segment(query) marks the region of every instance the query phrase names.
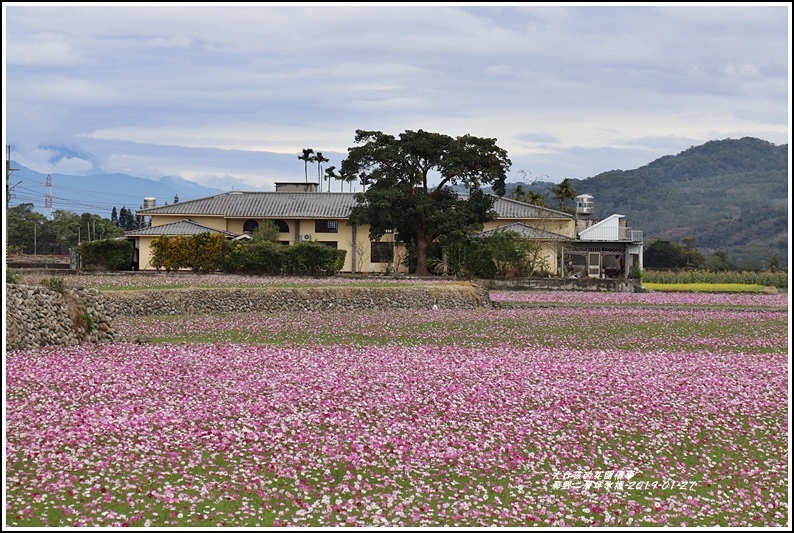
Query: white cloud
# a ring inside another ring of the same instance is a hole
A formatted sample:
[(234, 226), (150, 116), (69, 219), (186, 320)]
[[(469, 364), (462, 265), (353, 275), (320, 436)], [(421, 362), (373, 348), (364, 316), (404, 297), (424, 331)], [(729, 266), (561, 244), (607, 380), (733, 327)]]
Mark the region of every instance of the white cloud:
[(41, 173), (45, 173), (49, 174), (56, 173), (72, 175), (84, 175), (92, 171), (94, 167), (91, 161), (78, 157), (65, 157), (56, 150), (35, 147), (35, 148), (26, 149), (22, 152), (13, 152), (13, 159), (23, 166), (33, 169)]
[[(166, 174), (210, 180), (231, 176), (251, 184), (303, 171), (293, 160), (304, 146), (342, 155), (352, 145), (356, 128), (379, 130), (396, 135), (407, 129), (493, 137), (523, 166), (539, 160), (554, 181), (571, 174), (584, 178), (610, 168), (626, 168), (709, 140), (752, 135), (780, 144), (789, 141), (789, 7), (709, 6), (427, 6), (290, 5), (8, 6), (4, 3), (7, 103), (4, 112), (10, 144), (19, 146), (74, 145), (94, 154), (93, 167), (82, 171), (115, 170), (151, 178)], [(647, 144), (647, 139), (666, 139), (661, 147)], [(283, 163), (267, 154), (283, 154)]]
[(29, 66), (65, 66), (78, 64), (80, 60), (79, 55), (73, 46), (48, 35), (33, 36), (27, 41), (15, 42), (9, 45), (6, 57), (9, 64)]

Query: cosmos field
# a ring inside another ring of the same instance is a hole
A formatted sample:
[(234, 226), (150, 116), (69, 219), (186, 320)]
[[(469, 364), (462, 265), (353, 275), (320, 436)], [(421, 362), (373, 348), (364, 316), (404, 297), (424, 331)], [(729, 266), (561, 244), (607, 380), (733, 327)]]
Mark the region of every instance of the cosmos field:
[(238, 314), (117, 319), (116, 332), (125, 339), (146, 337), (146, 342), (15, 351), (6, 354), (6, 525), (11, 526), (584, 526), (784, 526), (788, 520), (788, 300), (786, 295), (619, 295), (491, 293), (492, 300), (566, 304), (557, 307), (287, 314)]

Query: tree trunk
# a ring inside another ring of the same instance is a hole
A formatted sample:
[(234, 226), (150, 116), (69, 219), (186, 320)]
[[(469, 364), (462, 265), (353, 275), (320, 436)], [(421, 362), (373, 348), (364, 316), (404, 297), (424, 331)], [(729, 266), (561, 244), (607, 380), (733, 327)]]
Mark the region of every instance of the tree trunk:
[(417, 261), (416, 270), (415, 274), (418, 276), (428, 276), (429, 274), (426, 263), (427, 257), (427, 252), (429, 245), (426, 230), (423, 226), (419, 226), (416, 231)]

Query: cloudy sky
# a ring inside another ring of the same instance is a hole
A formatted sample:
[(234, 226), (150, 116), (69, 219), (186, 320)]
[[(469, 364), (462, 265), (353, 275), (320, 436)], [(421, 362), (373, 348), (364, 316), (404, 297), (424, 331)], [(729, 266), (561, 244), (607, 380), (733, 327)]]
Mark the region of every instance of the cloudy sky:
[[(17, 163), (43, 173), (90, 174), (121, 172), (150, 179), (170, 175), (221, 188), (270, 190), (274, 181), (304, 181), (305, 167), (297, 157), (305, 147), (322, 152), (338, 168), (359, 128), (397, 135), (407, 129), (496, 138), (513, 161), (508, 181), (540, 179), (557, 183), (565, 177), (586, 178), (611, 169), (632, 169), (712, 140), (753, 136), (781, 145), (790, 142), (790, 7), (789, 3), (701, 5), (652, 4), (614, 7), (517, 3), (497, 5), (325, 4), (242, 4), (56, 5), (7, 2), (3, 4), (3, 137)], [(308, 174), (317, 177), (316, 164)]]

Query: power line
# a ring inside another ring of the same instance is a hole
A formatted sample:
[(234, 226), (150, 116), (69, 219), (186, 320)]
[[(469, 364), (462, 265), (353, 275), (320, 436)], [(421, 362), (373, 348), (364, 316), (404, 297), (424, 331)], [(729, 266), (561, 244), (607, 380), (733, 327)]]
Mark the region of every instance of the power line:
[[(66, 191), (75, 192), (83, 194), (90, 194), (93, 196), (104, 196), (112, 198), (126, 197), (127, 198), (134, 198), (137, 202), (141, 199), (136, 195), (129, 195), (113, 193), (104, 193), (86, 189), (70, 187), (62, 185), (58, 185), (57, 188), (60, 191)], [(25, 177), (25, 181), (39, 185), (45, 186), (45, 183), (30, 177)]]

